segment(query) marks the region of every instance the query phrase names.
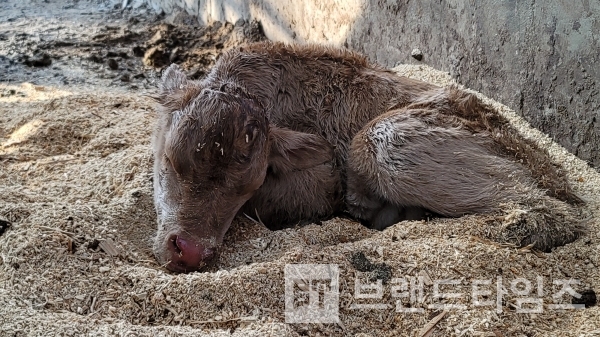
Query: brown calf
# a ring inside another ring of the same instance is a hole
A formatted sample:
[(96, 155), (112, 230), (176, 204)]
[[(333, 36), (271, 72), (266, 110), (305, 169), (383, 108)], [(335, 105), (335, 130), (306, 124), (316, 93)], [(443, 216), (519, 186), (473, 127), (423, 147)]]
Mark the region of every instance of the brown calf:
[[(506, 120), (471, 95), (454, 88), (443, 88), (404, 77), (367, 62), (364, 57), (348, 51), (317, 46), (291, 46), (274, 43), (258, 43), (234, 49), (223, 55), (205, 79), (190, 82), (174, 64), (165, 71), (158, 101), (162, 106), (154, 142), (155, 163), (154, 176), (155, 201), (159, 226), (154, 248), (158, 260), (172, 270), (185, 272), (199, 269), (212, 259), (235, 215), (241, 212), (258, 217), (271, 229), (329, 217), (338, 212), (345, 212), (377, 229), (382, 229), (404, 219), (417, 219), (427, 212), (452, 217), (475, 213), (495, 212), (505, 203), (530, 204), (532, 199), (549, 201), (569, 213), (569, 202), (576, 201), (562, 172), (551, 163), (546, 152), (519, 136)], [(537, 223), (524, 231), (519, 243), (535, 242), (539, 248), (546, 249), (575, 240), (580, 232), (577, 223), (558, 224), (550, 220), (548, 226)]]

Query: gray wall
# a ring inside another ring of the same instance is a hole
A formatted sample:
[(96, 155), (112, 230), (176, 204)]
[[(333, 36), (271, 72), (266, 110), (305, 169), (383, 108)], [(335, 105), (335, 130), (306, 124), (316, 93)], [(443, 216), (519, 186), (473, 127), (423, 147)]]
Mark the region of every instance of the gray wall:
[(412, 48), (418, 48), (425, 54), (422, 62), (451, 73), (460, 83), (477, 90), (513, 108), (538, 128), (549, 134), (559, 143), (578, 156), (600, 168), (600, 65), (600, 0), (548, 0), (544, 1), (490, 0), (467, 1), (447, 0), (430, 1), (338, 0), (145, 0), (155, 9), (169, 13), (180, 7), (198, 17), (201, 23), (254, 18), (260, 20), (269, 39), (284, 41), (307, 41), (343, 45), (368, 55), (370, 59), (386, 66), (393, 66), (399, 63), (420, 63), (409, 56)]

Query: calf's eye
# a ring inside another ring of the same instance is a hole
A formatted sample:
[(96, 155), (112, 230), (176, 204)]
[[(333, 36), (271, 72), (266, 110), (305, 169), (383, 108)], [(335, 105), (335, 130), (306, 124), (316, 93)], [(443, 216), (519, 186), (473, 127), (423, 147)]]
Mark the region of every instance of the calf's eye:
[(253, 142), (258, 134), (258, 129), (257, 125), (253, 123), (246, 124), (245, 141), (248, 145), (249, 144)]

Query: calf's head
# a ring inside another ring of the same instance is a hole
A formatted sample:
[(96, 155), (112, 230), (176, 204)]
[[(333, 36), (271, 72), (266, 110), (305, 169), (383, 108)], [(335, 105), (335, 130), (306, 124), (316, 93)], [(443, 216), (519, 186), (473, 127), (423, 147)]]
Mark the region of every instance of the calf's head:
[(154, 252), (159, 262), (171, 270), (181, 272), (198, 270), (213, 259), (217, 249), (237, 212), (262, 184), (269, 168), (280, 175), (290, 170), (307, 168), (330, 160), (332, 155), (329, 143), (319, 136), (279, 128), (269, 125), (267, 111), (249, 95), (231, 85), (221, 85), (213, 86), (209, 80), (201, 82), (188, 81), (175, 65), (165, 71), (158, 100), (161, 105), (158, 124), (154, 137), (154, 199), (158, 220), (158, 230), (154, 245)]

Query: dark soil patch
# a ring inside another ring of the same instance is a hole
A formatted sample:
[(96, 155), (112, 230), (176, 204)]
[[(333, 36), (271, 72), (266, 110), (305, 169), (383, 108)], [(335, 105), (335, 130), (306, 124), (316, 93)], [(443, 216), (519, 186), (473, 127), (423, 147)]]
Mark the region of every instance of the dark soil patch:
[(159, 16), (149, 20), (136, 17), (131, 14), (126, 26), (100, 25), (93, 35), (82, 34), (71, 27), (60, 25), (52, 27), (51, 38), (24, 33), (17, 30), (3, 31), (0, 40), (0, 49), (6, 51), (0, 55), (0, 82), (22, 82), (37, 76), (36, 84), (74, 84), (95, 83), (98, 78), (82, 77), (82, 73), (91, 71), (98, 74), (99, 79), (110, 80), (110, 85), (126, 85), (134, 89), (142, 87), (150, 89), (155, 87), (155, 80), (163, 68), (173, 63), (178, 63), (192, 80), (202, 77), (220, 56), (222, 52), (232, 47), (243, 43), (260, 41), (265, 39), (260, 23), (240, 20), (235, 24), (217, 22), (209, 26), (190, 25), (190, 17), (182, 15), (176, 16), (173, 24), (167, 23)]
[(391, 267), (384, 263), (373, 263), (369, 261), (363, 252), (356, 252), (350, 257), (350, 261), (353, 267), (357, 270), (363, 272), (368, 272), (370, 281), (382, 280), (382, 284), (386, 284), (391, 280), (392, 276), (392, 272)]
[(7, 221), (3, 220), (0, 220), (0, 236), (4, 234), (4, 233), (11, 225), (12, 224)]

